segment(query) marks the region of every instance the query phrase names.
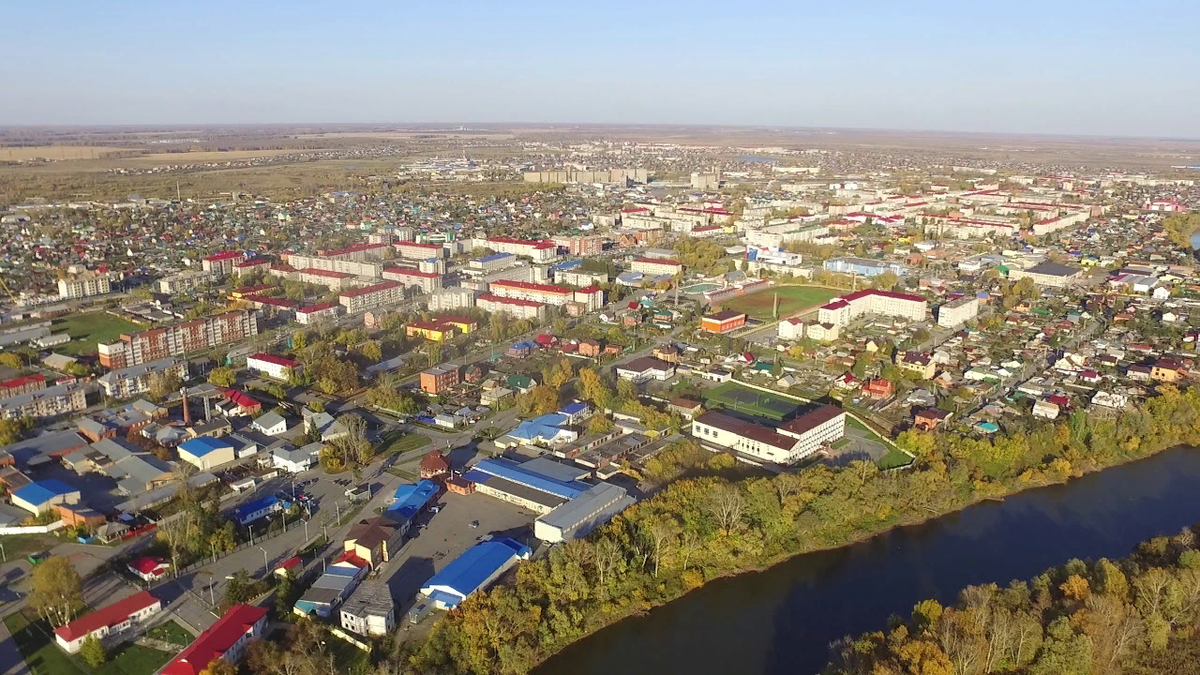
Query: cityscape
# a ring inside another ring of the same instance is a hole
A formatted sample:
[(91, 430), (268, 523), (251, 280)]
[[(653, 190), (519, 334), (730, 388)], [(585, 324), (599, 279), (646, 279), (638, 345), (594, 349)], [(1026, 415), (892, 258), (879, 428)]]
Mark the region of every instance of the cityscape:
[(291, 107), (272, 120), (143, 123), (139, 113), (125, 118), (0, 117), (0, 320), (0, 675), (347, 675), (708, 672), (933, 675), (1200, 672), (1200, 361), (1200, 139), (1132, 125), (1106, 135), (973, 129), (991, 119), (965, 120), (958, 131), (728, 119), (707, 123), (547, 121), (290, 123)]

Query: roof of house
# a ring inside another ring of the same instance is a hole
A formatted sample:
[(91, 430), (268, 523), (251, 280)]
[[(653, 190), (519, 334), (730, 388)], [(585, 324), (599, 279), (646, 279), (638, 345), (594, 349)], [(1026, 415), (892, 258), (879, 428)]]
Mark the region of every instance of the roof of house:
[(474, 482), (480, 482), (471, 476), (480, 477), (484, 475), (495, 476), (518, 485), (522, 485), (532, 489), (566, 499), (574, 498), (591, 486), (574, 480), (563, 480), (561, 476), (549, 475), (543, 470), (539, 470), (539, 465), (520, 464), (503, 458), (489, 458), (476, 463), (465, 477)]
[(387, 511), (396, 511), (409, 518), (413, 517), (425, 507), (436, 495), (440, 488), (436, 483), (428, 480), (422, 480), (415, 484), (401, 484), (396, 490), (394, 497), (394, 502)]
[(644, 356), (617, 366), (618, 370), (641, 373), (651, 370), (669, 371), (673, 366), (668, 362), (649, 356)]
[(254, 420), (254, 425), (263, 429), (269, 429), (281, 423), (286, 423), (285, 418), (273, 411), (271, 411)]
[(98, 629), (123, 623), (132, 614), (161, 601), (146, 591), (142, 591), (83, 616), (55, 630), (55, 634), (68, 642), (72, 642)]
[(225, 398), (243, 408), (252, 408), (258, 406), (262, 406), (260, 402), (252, 397), (248, 394), (239, 390), (231, 389), (225, 391)]
[(296, 361), (272, 354), (264, 353), (254, 353), (247, 358), (289, 368), (293, 368), (298, 365)]
[(142, 574), (151, 574), (167, 564), (162, 558), (150, 556), (144, 556), (135, 559), (129, 563), (129, 567)]
[(803, 434), (830, 420), (834, 419), (840, 415), (844, 414), (843, 410), (833, 405), (826, 404), (819, 407), (798, 417), (779, 427), (782, 430), (799, 435)]
[(229, 609), (219, 620), (203, 633), (160, 671), (161, 675), (197, 675), (213, 661), (219, 658), (257, 623), (267, 615), (269, 609), (240, 604)]
[(433, 449), (422, 458), (420, 465), (421, 468), (428, 471), (447, 471), (451, 466), (439, 450)]
[(227, 448), (232, 449), (232, 445), (226, 441), (220, 439), (208, 437), (203, 437), (190, 440), (180, 444), (179, 448), (186, 451), (193, 456), (198, 457), (204, 456), (214, 451)]
[(234, 512), (239, 521), (244, 520), (245, 517), (253, 515), (261, 511), (271, 509), (279, 502), (278, 498), (272, 495), (267, 496), (244, 504), (236, 508)]
[(402, 528), (401, 523), (386, 517), (378, 516), (358, 521), (352, 526), (345, 537), (346, 542), (353, 541), (358, 545), (371, 549), (395, 536)]
[(56, 479), (46, 479), (31, 483), (13, 492), (12, 495), (30, 504), (37, 505), (44, 504), (55, 497), (78, 492), (77, 488), (72, 487)]
[(1067, 277), (1080, 272), (1080, 268), (1065, 265), (1051, 261), (1044, 261), (1024, 271), (1033, 274)]

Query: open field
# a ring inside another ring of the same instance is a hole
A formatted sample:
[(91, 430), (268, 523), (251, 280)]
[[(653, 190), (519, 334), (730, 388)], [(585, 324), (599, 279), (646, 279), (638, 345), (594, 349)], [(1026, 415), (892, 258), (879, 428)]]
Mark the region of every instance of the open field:
[(769, 320), (773, 318), (772, 313), (776, 295), (779, 303), (778, 316), (783, 317), (795, 312), (824, 303), (838, 295), (838, 291), (814, 286), (776, 286), (764, 291), (731, 299), (720, 303), (721, 309), (745, 312), (750, 318)]
[(120, 317), (102, 311), (74, 315), (53, 320), (52, 332), (68, 331), (73, 341), (55, 348), (55, 350), (73, 356), (95, 352), (97, 342), (111, 342), (124, 333), (141, 331), (144, 327)]
[(95, 159), (103, 157), (106, 153), (121, 152), (127, 149), (115, 147), (94, 146), (48, 145), (46, 146), (11, 147), (0, 147), (0, 161), (27, 161), (40, 159), (55, 160), (74, 160)]
[(727, 382), (704, 392), (703, 397), (706, 403), (714, 403), (733, 411), (777, 421), (782, 421), (790, 418), (800, 408), (801, 404), (790, 399), (769, 394), (743, 386), (733, 382)]
[(108, 651), (108, 661), (98, 669), (92, 669), (79, 658), (68, 655), (56, 646), (47, 631), (49, 627), (42, 621), (31, 623), (21, 611), (7, 616), (4, 620), (31, 673), (35, 675), (152, 675), (170, 660), (171, 656), (167, 653), (146, 647), (127, 643)]
[(171, 163), (187, 163), (238, 160), (274, 156), (307, 151), (312, 149), (301, 150), (295, 149), (264, 149), (266, 150), (195, 151), (156, 153), (150, 153), (120, 161), (121, 164), (151, 161), (157, 164), (164, 162)]
[(474, 139), (507, 140), (515, 137), (512, 133), (501, 133), (493, 131), (477, 133), (447, 132), (433, 130), (425, 131), (414, 130), (410, 131), (349, 132), (336, 132), (305, 134), (299, 134), (292, 137), (298, 139), (368, 139), (391, 140), (429, 139)]

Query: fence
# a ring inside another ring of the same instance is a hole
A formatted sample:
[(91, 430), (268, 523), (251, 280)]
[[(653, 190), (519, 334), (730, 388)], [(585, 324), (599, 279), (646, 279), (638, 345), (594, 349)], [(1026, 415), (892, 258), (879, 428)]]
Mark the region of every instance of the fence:
[(42, 534), (54, 531), (60, 529), (66, 525), (60, 520), (47, 525), (29, 526), (0, 527), (0, 535), (29, 534)]

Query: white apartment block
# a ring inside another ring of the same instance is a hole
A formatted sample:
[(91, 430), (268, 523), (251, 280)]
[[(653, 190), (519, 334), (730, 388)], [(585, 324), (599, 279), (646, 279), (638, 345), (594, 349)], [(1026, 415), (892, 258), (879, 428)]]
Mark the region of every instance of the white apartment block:
[(476, 306), (476, 292), (471, 289), (459, 287), (454, 287), (443, 289), (432, 294), (427, 303), (429, 310), (436, 312), (447, 311)]
[(938, 310), (938, 325), (945, 328), (955, 327), (975, 318), (979, 311), (979, 301), (977, 297), (969, 296), (964, 296), (942, 305)]
[(50, 417), (83, 410), (87, 407), (84, 387), (80, 384), (71, 383), (53, 386), (26, 392), (6, 398), (0, 398), (0, 419), (19, 419), (24, 417), (37, 418)]
[(827, 323), (836, 326), (845, 326), (856, 318), (866, 314), (878, 314), (919, 321), (925, 318), (928, 303), (920, 296), (870, 289), (849, 294), (841, 297), (819, 308), (818, 315), (818, 323)]
[(235, 266), (245, 261), (247, 257), (244, 252), (232, 251), (225, 251), (202, 258), (202, 270), (211, 272), (218, 276), (230, 274), (234, 271)]
[(297, 280), (306, 283), (323, 286), (336, 290), (351, 287), (356, 277), (349, 273), (313, 268), (304, 268), (296, 271), (295, 275)]
[(111, 371), (99, 377), (97, 381), (109, 397), (119, 399), (127, 398), (148, 391), (151, 379), (156, 373), (173, 373), (182, 379), (187, 377), (187, 370), (186, 363), (173, 357), (168, 357), (160, 360)]
[(547, 313), (546, 304), (533, 301), (501, 296), (489, 293), (478, 296), (476, 300), (476, 306), (485, 311), (492, 313), (504, 313), (520, 319), (532, 319), (540, 321), (545, 320)]
[(309, 268), (342, 273), (354, 276), (375, 279), (381, 278), (383, 264), (379, 262), (354, 260), (295, 254), (283, 254), (284, 261), (290, 266), (298, 270), (304, 270)]
[(573, 289), (561, 286), (504, 280), (498, 280), (490, 284), (490, 293), (498, 296), (526, 300), (558, 306), (563, 305), (573, 300)]
[(397, 254), (406, 259), (415, 260), (421, 260), (431, 258), (440, 258), (444, 257), (444, 247), (440, 245), (411, 242), (400, 242), (392, 245)]
[(510, 253), (514, 255), (529, 257), (536, 263), (554, 260), (558, 256), (557, 245), (550, 241), (543, 241), (521, 240), (505, 237), (494, 237), (486, 239), (486, 246), (499, 253)]
[(425, 272), (417, 270), (398, 268), (386, 268), (383, 272), (383, 278), (400, 283), (407, 287), (418, 288), (422, 293), (432, 294), (441, 289), (443, 282), (442, 275), (434, 272)]
[(159, 291), (168, 294), (185, 293), (215, 281), (216, 276), (213, 272), (204, 270), (191, 270), (182, 272), (162, 278), (158, 282)]
[(384, 305), (400, 302), (404, 299), (404, 286), (396, 281), (386, 280), (376, 284), (339, 293), (339, 303), (345, 308), (347, 313), (353, 313)]
[(336, 320), (341, 313), (341, 304), (327, 303), (298, 308), (295, 313), (295, 317), (298, 323), (305, 325), (313, 325)]
[(659, 275), (665, 274), (672, 275), (682, 272), (683, 268), (682, 264), (675, 260), (654, 258), (639, 258), (632, 261), (631, 266), (632, 271), (639, 272), (644, 274)]
[(59, 295), (61, 299), (73, 299), (98, 295), (106, 294), (111, 292), (111, 283), (115, 275), (110, 273), (104, 273), (93, 271), (83, 272), (83, 273), (66, 277), (58, 280)]
[(601, 283), (607, 283), (609, 280), (608, 274), (604, 272), (593, 272), (580, 270), (558, 271), (555, 276), (557, 282), (576, 286), (583, 287)]

